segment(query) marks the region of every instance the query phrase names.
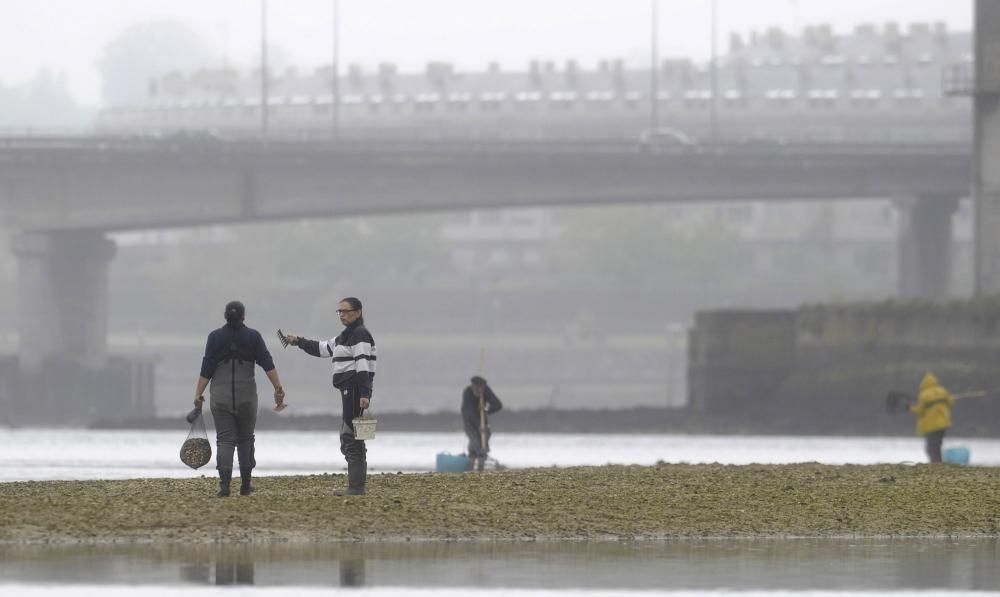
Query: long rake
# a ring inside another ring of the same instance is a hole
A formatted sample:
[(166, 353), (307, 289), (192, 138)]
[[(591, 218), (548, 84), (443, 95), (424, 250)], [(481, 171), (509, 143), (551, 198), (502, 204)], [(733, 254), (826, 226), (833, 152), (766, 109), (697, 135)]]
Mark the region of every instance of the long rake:
[[(892, 390), (887, 393), (884, 400), (884, 404), (886, 412), (893, 413), (908, 412), (911, 405), (916, 403), (917, 397), (911, 393), (896, 390)], [(1000, 390), (975, 390), (954, 394), (952, 396), (956, 399), (976, 398), (1000, 395)]]

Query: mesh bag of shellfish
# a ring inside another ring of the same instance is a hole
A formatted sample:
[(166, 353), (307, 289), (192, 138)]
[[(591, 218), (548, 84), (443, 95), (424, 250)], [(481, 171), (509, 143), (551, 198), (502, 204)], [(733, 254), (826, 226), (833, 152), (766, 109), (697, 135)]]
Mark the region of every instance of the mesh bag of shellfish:
[(196, 470), (209, 462), (212, 456), (212, 448), (207, 436), (204, 420), (200, 408), (196, 408), (188, 415), (187, 420), (192, 424), (186, 439), (183, 443), (180, 450), (180, 460), (186, 465)]

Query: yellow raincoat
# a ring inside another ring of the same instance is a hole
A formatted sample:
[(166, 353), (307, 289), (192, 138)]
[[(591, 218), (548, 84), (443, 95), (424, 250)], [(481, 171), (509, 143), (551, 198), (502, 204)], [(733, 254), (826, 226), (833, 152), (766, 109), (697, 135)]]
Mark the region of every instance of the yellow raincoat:
[(934, 374), (927, 372), (921, 381), (918, 399), (916, 404), (910, 406), (910, 411), (918, 417), (916, 424), (917, 433), (922, 435), (931, 432), (949, 428), (951, 424), (950, 412), (955, 400), (951, 393), (939, 384), (938, 380)]

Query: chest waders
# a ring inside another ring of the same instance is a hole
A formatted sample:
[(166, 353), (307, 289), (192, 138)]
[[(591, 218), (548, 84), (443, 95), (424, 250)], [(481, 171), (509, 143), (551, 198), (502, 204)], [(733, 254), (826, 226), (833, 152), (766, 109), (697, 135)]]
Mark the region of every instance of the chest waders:
[(254, 377), (255, 360), (237, 341), (235, 334), (213, 373), (210, 386), (210, 403), (217, 434), (217, 467), (220, 479), (219, 496), (228, 496), (233, 468), (234, 450), (238, 456), (241, 481), (240, 495), (252, 494), (251, 473), (256, 464), (254, 454), (254, 433), (258, 407), (257, 389)]

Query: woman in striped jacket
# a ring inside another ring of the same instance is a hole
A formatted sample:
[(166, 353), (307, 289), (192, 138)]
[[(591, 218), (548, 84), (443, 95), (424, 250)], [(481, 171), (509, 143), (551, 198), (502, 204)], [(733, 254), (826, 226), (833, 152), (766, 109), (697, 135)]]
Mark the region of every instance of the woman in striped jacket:
[(345, 329), (337, 336), (329, 340), (317, 341), (294, 335), (285, 335), (286, 340), (312, 356), (332, 359), (333, 369), (333, 385), (341, 393), (343, 418), (340, 434), (341, 451), (347, 461), (348, 471), (348, 484), (345, 490), (336, 492), (340, 495), (360, 495), (365, 493), (367, 466), (365, 441), (355, 439), (352, 421), (370, 406), (376, 363), (376, 347), (372, 336), (364, 324), (361, 300), (349, 296), (339, 302), (337, 312)]

